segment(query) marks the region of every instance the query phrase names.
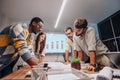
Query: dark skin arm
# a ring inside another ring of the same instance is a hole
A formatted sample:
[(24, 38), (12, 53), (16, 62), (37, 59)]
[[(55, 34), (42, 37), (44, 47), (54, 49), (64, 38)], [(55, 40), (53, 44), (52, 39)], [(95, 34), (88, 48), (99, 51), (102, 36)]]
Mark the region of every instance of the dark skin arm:
[(39, 63), (38, 59), (32, 58), (28, 59), (26, 62), (31, 66), (33, 66), (38, 65), (38, 61)]

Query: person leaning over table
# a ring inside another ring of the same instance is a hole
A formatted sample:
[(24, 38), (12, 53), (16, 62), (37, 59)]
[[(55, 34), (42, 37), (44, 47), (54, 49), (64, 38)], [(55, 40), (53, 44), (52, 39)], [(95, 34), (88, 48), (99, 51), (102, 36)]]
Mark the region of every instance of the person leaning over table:
[[(69, 64), (69, 60), (72, 59), (74, 58), (77, 53), (76, 49), (74, 47), (73, 36), (74, 32), (73, 34), (73, 29), (70, 27), (66, 27), (65, 32), (65, 33), (67, 36), (66, 45), (65, 54), (63, 55), (65, 59), (65, 64)], [(71, 51), (71, 52), (70, 53), (70, 51)], [(70, 58), (71, 59), (69, 59), (69, 58)]]
[(39, 33), (35, 41), (35, 54), (39, 60), (41, 64), (42, 63), (43, 64), (44, 63), (45, 51), (46, 37), (46, 33), (42, 31), (42, 32)]
[[(78, 18), (80, 19), (76, 19), (74, 22), (74, 31), (75, 33), (74, 38), (73, 38), (76, 45), (76, 51), (77, 49), (79, 56), (80, 54), (80, 58), (83, 62), (84, 59), (83, 58), (84, 54), (88, 54), (86, 55), (90, 57), (90, 65), (86, 67), (86, 69), (92, 71), (90, 70), (95, 70), (96, 66), (96, 64), (100, 65), (101, 66), (107, 66), (114, 67), (114, 66), (110, 59), (105, 55), (102, 53), (105, 53), (109, 51), (108, 49), (96, 35), (94, 28), (88, 26), (88, 24), (87, 20), (83, 18)], [(118, 61), (118, 58), (117, 59)]]
[[(1, 40), (2, 38), (2, 42), (0, 42), (0, 43), (4, 45), (0, 45), (0, 78), (5, 76), (11, 73), (12, 73), (13, 66), (15, 65), (19, 57), (19, 56), (31, 66), (39, 64), (38, 63), (38, 59), (34, 56), (36, 55), (31, 54), (31, 50), (30, 52), (28, 44), (30, 43), (30, 39), (28, 38), (29, 34), (29, 33), (33, 33), (37, 34), (39, 32), (43, 25), (43, 23), (42, 19), (41, 19), (38, 17), (34, 17), (31, 21), (29, 25), (29, 27), (25, 24), (21, 24), (21, 23), (9, 26), (4, 29), (0, 32), (0, 36), (2, 37)], [(4, 59), (6, 58), (7, 60)]]

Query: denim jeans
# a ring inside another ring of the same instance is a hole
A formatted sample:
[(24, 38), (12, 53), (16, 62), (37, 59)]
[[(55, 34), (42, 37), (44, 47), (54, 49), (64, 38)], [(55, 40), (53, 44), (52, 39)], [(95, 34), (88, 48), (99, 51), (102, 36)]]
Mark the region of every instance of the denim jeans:
[(13, 70), (12, 70), (18, 59), (18, 56), (12, 63), (7, 66), (2, 70), (0, 72), (0, 78), (1, 78), (11, 73), (12, 73)]

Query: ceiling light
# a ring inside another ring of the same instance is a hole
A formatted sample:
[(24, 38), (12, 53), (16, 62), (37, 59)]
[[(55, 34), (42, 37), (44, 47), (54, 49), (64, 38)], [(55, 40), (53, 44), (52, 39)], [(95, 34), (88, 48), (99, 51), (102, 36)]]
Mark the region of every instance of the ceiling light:
[(67, 1), (68, 0), (63, 0), (61, 8), (59, 13), (58, 16), (55, 26), (56, 29), (58, 24), (58, 23), (62, 14), (64, 8)]

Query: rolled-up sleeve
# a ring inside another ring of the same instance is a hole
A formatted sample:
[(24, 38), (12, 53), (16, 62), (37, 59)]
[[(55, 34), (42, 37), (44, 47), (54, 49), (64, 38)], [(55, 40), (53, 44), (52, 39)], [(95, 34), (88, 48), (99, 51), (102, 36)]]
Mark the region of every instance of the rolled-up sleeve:
[(85, 39), (88, 47), (88, 51), (94, 50), (95, 52), (96, 48), (96, 37), (95, 30), (92, 28), (91, 28), (86, 32), (86, 36)]

